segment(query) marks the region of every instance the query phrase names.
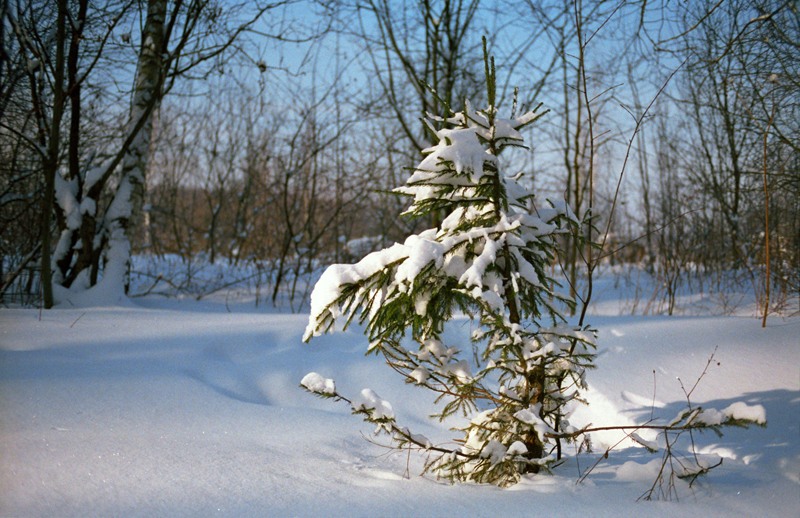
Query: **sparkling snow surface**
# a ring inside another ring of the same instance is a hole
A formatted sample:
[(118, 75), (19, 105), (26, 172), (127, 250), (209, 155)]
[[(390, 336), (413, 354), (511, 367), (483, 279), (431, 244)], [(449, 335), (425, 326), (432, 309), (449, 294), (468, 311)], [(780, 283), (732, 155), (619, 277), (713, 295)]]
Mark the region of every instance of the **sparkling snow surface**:
[[(575, 483), (580, 471), (592, 465), (620, 435), (595, 435), (595, 454), (575, 456), (571, 445), (565, 450), (572, 457), (551, 476), (535, 476), (505, 491), (492, 486), (448, 485), (430, 475), (419, 477), (422, 456), (417, 453), (393, 453), (365, 439), (375, 428), (352, 416), (348, 404), (316, 398), (298, 386), (308, 372), (320, 373), (305, 382), (336, 391), (395, 414), (399, 424), (439, 445), (458, 435), (446, 430), (459, 422), (438, 423), (427, 420), (432, 397), (412, 384), (406, 384), (377, 358), (363, 356), (369, 345), (357, 328), (317, 338), (310, 346), (300, 344), (308, 316), (257, 312), (252, 304), (226, 305), (147, 298), (123, 306), (43, 311), (0, 308), (0, 516), (566, 516), (798, 516), (800, 494), (800, 318), (771, 317), (765, 330), (754, 317), (594, 317), (591, 321), (599, 330), (597, 369), (588, 373), (590, 407), (580, 409), (571, 419), (572, 425), (642, 422), (654, 415), (668, 420), (679, 413), (685, 400), (680, 382), (690, 390), (716, 347), (715, 360), (691, 397), (693, 402), (728, 416), (759, 418), (765, 409), (768, 427), (726, 431), (724, 437), (696, 433), (694, 446), (703, 459), (723, 458), (724, 463), (690, 488), (679, 482), (679, 502), (635, 502), (653, 482), (661, 457), (628, 440), (580, 484)], [(448, 331), (448, 342), (466, 341), (470, 325), (457, 320)], [(646, 445), (658, 446), (658, 438), (641, 430), (636, 438)]]

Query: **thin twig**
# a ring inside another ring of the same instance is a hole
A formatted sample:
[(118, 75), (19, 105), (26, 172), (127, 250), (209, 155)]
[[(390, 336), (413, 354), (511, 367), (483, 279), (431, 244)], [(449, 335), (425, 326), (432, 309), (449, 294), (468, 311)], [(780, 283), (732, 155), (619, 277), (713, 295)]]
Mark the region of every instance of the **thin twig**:
[(87, 313), (85, 312), (82, 313), (76, 318), (69, 327), (69, 328), (73, 328), (78, 321)]

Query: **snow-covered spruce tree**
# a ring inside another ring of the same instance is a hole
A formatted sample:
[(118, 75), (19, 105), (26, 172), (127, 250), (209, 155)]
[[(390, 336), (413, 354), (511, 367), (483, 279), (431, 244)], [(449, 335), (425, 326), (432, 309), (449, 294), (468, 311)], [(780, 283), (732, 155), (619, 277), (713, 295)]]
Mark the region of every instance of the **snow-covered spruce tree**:
[[(471, 418), (464, 430), (463, 447), (453, 450), (431, 446), (430, 441), (396, 424), (391, 408), (371, 391), (365, 391), (355, 403), (336, 392), (333, 382), (311, 372), (301, 386), (321, 396), (343, 399), (351, 403), (354, 411), (392, 434), (396, 447), (418, 446), (434, 453), (425, 467), (451, 480), (485, 482), (506, 486), (517, 482), (522, 474), (538, 472), (556, 460), (556, 437), (574, 433), (567, 420), (567, 405), (578, 399), (586, 368), (592, 365), (593, 333), (568, 326), (561, 314), (572, 302), (551, 289), (555, 282), (547, 274), (557, 252), (555, 237), (577, 221), (563, 204), (538, 205), (530, 191), (505, 171), (499, 157), (507, 147), (524, 145), (520, 130), (542, 116), (535, 110), (510, 119), (499, 118), (495, 102), (495, 73), (493, 61), (485, 56), (488, 107), (476, 111), (465, 101), (464, 111), (425, 121), (437, 144), (424, 151), (425, 157), (398, 193), (414, 199), (405, 216), (445, 215), (440, 225), (383, 250), (369, 254), (356, 264), (329, 266), (315, 286), (311, 299), (311, 316), (304, 340), (331, 330), (340, 315), (348, 325), (355, 317), (364, 325), (370, 341), (369, 352), (383, 354), (389, 366), (413, 383), (439, 393), (439, 419), (460, 412)], [(442, 337), (445, 324), (459, 311), (472, 317), (476, 324), (472, 339), (481, 356), (476, 366), (462, 355), (465, 344), (445, 344)]]

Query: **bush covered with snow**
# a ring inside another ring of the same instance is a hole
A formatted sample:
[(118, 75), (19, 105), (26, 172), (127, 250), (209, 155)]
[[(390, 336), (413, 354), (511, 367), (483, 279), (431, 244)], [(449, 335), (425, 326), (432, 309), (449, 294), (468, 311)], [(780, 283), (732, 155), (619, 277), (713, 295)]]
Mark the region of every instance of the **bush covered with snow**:
[[(397, 423), (393, 407), (368, 388), (352, 399), (336, 391), (334, 381), (312, 372), (300, 384), (315, 395), (347, 401), (354, 412), (390, 435), (396, 448), (415, 447), (430, 453), (424, 469), (453, 481), (470, 481), (508, 486), (517, 483), (523, 475), (548, 469), (562, 458), (562, 442), (589, 441), (588, 432), (615, 429), (652, 452), (659, 451), (659, 445), (638, 435), (640, 430), (657, 430), (666, 446), (664, 462), (653, 487), (669, 486), (675, 477), (695, 477), (719, 465), (696, 460), (676, 471), (670, 443), (686, 432), (765, 423), (763, 408), (733, 405), (720, 412), (694, 406), (687, 391), (687, 408), (669, 423), (576, 428), (567, 420), (576, 403), (582, 402), (586, 369), (594, 367), (594, 330), (569, 325), (563, 315), (575, 302), (554, 289), (556, 282), (547, 273), (559, 252), (557, 237), (581, 225), (567, 206), (538, 202), (516, 175), (509, 175), (499, 157), (505, 148), (524, 145), (520, 130), (540, 117), (536, 110), (503, 120), (495, 105), (495, 66), (485, 51), (487, 108), (476, 110), (466, 101), (463, 111), (441, 117), (427, 116), (426, 125), (435, 144), (424, 151), (425, 157), (397, 192), (413, 200), (405, 215), (429, 220), (441, 217), (440, 224), (382, 250), (369, 254), (356, 264), (334, 264), (324, 272), (312, 292), (310, 321), (303, 337), (306, 341), (334, 328), (338, 320), (361, 322), (370, 340), (369, 351), (383, 356), (390, 367), (411, 383), (437, 393), (440, 406), (434, 415), (442, 420), (457, 414), (469, 418), (456, 447), (439, 447)], [(457, 312), (471, 319), (471, 352), (462, 344), (445, 343), (444, 326)]]
[[(580, 399), (585, 369), (592, 365), (593, 332), (568, 325), (562, 315), (574, 302), (555, 291), (547, 270), (558, 251), (556, 238), (578, 222), (566, 206), (536, 200), (517, 175), (509, 174), (499, 155), (507, 148), (524, 145), (520, 130), (542, 116), (534, 110), (508, 119), (501, 118), (495, 105), (495, 76), (493, 62), (486, 57), (488, 106), (477, 111), (467, 101), (463, 111), (440, 117), (429, 116), (426, 123), (435, 144), (424, 151), (424, 158), (398, 192), (412, 200), (406, 216), (442, 220), (438, 226), (408, 237), (403, 243), (369, 254), (356, 264), (329, 266), (314, 288), (306, 340), (333, 328), (338, 317), (357, 318), (367, 327), (371, 352), (382, 354), (391, 368), (414, 384), (439, 393), (442, 405), (437, 414), (441, 419), (460, 413), (471, 417), (459, 449), (440, 449), (426, 467), (450, 479), (489, 482), (505, 486), (517, 482), (523, 473), (536, 472), (560, 458), (560, 438), (574, 431), (566, 418), (568, 405)], [(430, 450), (428, 442), (400, 427), (380, 405), (353, 404), (353, 410), (392, 433), (398, 447), (411, 445)], [(466, 344), (446, 344), (443, 338), (444, 325), (456, 313), (468, 314), (476, 324), (471, 343), (477, 353), (474, 361), (470, 361)], [(328, 397), (332, 394), (304, 384), (311, 391)], [(416, 345), (408, 348), (406, 337)]]

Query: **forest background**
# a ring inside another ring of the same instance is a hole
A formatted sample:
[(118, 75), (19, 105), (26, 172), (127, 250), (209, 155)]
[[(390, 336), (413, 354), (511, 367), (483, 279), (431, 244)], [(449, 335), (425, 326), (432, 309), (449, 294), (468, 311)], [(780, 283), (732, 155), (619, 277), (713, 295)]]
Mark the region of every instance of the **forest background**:
[(379, 0), (239, 2), (216, 0), (72, 0), (2, 1), (0, 88), (0, 290), (3, 302), (52, 305), (91, 290), (115, 275), (123, 281), (106, 287), (110, 300), (121, 295), (133, 273), (141, 290), (201, 297), (225, 287), (200, 271), (214, 265), (235, 265), (260, 301), (303, 310), (315, 275), (327, 264), (350, 261), (437, 222), (400, 218), (408, 200), (393, 194), (428, 145), (420, 118), (461, 109), (465, 98), (480, 104), (484, 78), (481, 38), (486, 37), (500, 77), (499, 106), (510, 114), (516, 86), (520, 112), (540, 104), (549, 111), (525, 136), (531, 148), (516, 153), (511, 161), (540, 199), (565, 200), (585, 224), (565, 245), (566, 254), (555, 265), (580, 302), (591, 298), (591, 276), (598, 267), (621, 265), (653, 280), (632, 311), (673, 313), (679, 290), (724, 294), (747, 289), (765, 314), (792, 309), (800, 283), (800, 12), (795, 2), (774, 0), (621, 1)]

